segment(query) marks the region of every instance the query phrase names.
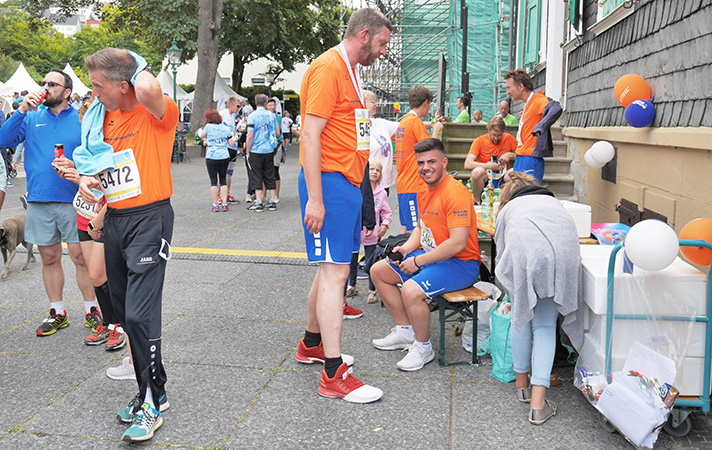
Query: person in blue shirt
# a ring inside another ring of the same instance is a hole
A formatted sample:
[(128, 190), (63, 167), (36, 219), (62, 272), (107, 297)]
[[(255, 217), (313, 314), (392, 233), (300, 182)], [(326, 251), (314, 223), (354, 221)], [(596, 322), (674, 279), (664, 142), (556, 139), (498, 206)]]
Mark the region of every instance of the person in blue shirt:
[(207, 146), (205, 159), (211, 185), (211, 194), (213, 202), (212, 212), (228, 211), (227, 200), (228, 190), (226, 179), (230, 158), (228, 146), (234, 146), (234, 142), (232, 138), (233, 133), (233, 129), (229, 126), (223, 123), (223, 119), (218, 111), (214, 109), (207, 109), (204, 114), (206, 124), (202, 132), (202, 136), (207, 140)]
[[(90, 323), (92, 307), (98, 310), (93, 287), (80, 247), (77, 229), (77, 213), (72, 205), (77, 193), (77, 185), (71, 181), (60, 178), (55, 171), (55, 165), (62, 166), (72, 159), (73, 150), (81, 144), (80, 120), (77, 111), (68, 104), (72, 89), (72, 79), (60, 69), (51, 69), (40, 84), (43, 89), (24, 95), (19, 107), (0, 130), (0, 147), (15, 147), (24, 141), (25, 171), (27, 175), (27, 215), (24, 238), (37, 246), (42, 259), (44, 284), (50, 303), (49, 317), (45, 319), (36, 331), (37, 336), (48, 336), (69, 325), (63, 301), (64, 274), (61, 262), (63, 241), (67, 244), (69, 254), (76, 268), (76, 280), (85, 302), (85, 324)], [(55, 144), (64, 144), (64, 157), (55, 158)], [(47, 108), (34, 111), (41, 104)], [(41, 99), (46, 89), (47, 96)]]
[[(275, 115), (266, 109), (268, 98), (265, 94), (256, 94), (255, 99), (257, 109), (249, 115), (247, 126), (246, 155), (248, 159), (250, 189), (255, 189), (255, 203), (246, 209), (250, 211), (261, 212), (265, 209), (276, 210), (275, 193), (276, 184), (274, 177), (273, 151), (277, 144), (277, 131)], [(266, 205), (262, 205), (262, 189), (263, 183), (266, 190), (270, 190), (270, 200)]]

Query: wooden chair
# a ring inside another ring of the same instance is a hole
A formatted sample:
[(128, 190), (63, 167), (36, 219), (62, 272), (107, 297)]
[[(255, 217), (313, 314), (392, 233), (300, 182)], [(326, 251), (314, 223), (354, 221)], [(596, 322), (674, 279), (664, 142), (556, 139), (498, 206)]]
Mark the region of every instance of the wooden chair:
[[(439, 356), (439, 364), (442, 366), (460, 364), (466, 364), (479, 365), (479, 358), (477, 354), (477, 326), (478, 302), (489, 298), (488, 294), (473, 286), (468, 288), (456, 291), (445, 293), (437, 297), (439, 309), (440, 329)], [(473, 327), (473, 349), (471, 362), (465, 360), (459, 361), (445, 362), (445, 323), (458, 321), (458, 317), (462, 317), (465, 322), (472, 321)]]

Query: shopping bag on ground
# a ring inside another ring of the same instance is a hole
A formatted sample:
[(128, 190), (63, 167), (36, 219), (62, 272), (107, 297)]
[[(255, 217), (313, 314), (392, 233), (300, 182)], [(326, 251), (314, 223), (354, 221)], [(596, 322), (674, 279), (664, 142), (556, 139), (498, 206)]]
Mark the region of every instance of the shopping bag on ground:
[[(478, 355), (490, 354), (489, 350), (480, 353), (480, 349), (490, 336), (490, 320), (492, 307), (494, 308), (502, 293), (500, 289), (492, 283), (480, 281), (473, 286), (488, 294), (489, 299), (478, 302), (478, 318), (477, 341)], [(462, 337), (462, 345), (465, 350), (471, 353), (473, 346), (473, 327), (472, 322), (467, 321), (464, 326)], [(472, 306), (469, 310), (472, 311)]]
[(512, 356), (510, 332), (511, 322), (511, 313), (501, 315), (497, 308), (493, 308), (491, 318), (491, 334), (490, 339), (492, 358), (492, 370), (490, 375), (499, 381), (507, 383), (515, 380), (515, 373), (512, 366), (513, 362)]

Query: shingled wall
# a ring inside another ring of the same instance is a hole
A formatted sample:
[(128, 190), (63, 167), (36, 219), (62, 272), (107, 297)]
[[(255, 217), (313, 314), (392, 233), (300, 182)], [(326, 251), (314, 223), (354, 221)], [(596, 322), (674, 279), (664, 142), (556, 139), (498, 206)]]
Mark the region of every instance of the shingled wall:
[[(583, 44), (570, 53), (567, 93), (566, 127), (625, 126), (624, 109), (614, 98), (613, 91), (616, 80), (627, 73), (636, 73), (647, 80), (653, 92), (656, 111), (653, 127), (712, 127), (712, 96), (710, 89), (712, 74), (712, 0), (640, 0), (635, 2), (635, 12), (598, 36), (589, 31), (584, 32)], [(583, 30), (596, 22), (597, 0), (584, 0)]]

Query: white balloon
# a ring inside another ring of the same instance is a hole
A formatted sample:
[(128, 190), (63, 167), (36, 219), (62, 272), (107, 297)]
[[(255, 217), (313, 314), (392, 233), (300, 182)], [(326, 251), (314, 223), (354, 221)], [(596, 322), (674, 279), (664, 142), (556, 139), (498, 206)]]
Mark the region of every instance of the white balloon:
[(648, 219), (635, 224), (629, 231), (625, 240), (625, 252), (634, 265), (646, 270), (653, 271), (661, 270), (673, 263), (678, 254), (679, 248), (679, 243), (677, 235), (673, 229), (665, 223), (659, 220), (653, 219)]
[(592, 157), (591, 151), (590, 149), (585, 153), (584, 157), (584, 161), (587, 166), (593, 169), (598, 169), (602, 168), (605, 164), (606, 163), (601, 163), (596, 160)]
[(604, 164), (604, 165), (613, 159), (615, 155), (615, 148), (610, 142), (606, 141), (596, 141), (589, 150), (593, 159), (600, 163)]

